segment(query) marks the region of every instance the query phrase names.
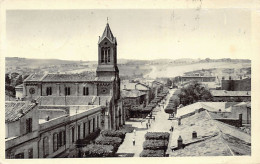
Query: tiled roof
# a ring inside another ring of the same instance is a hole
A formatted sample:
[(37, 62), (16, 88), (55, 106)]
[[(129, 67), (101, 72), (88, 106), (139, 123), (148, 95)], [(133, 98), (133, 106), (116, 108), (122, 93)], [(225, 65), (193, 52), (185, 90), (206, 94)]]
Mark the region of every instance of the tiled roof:
[(219, 90), (210, 90), (210, 91), (213, 97), (214, 96), (251, 96), (251, 91), (233, 91)]
[(36, 106), (36, 105), (37, 104), (26, 101), (9, 101), (5, 102), (5, 122), (13, 122), (18, 120), (24, 115), (27, 113)]
[(144, 91), (151, 89), (149, 87), (144, 84), (140, 83), (130, 82), (127, 82), (125, 81), (121, 83), (121, 89), (130, 90), (136, 90), (134, 89), (139, 90), (146, 90)]
[[(226, 127), (219, 127), (218, 121), (213, 120), (206, 110), (201, 112), (197, 113), (188, 117), (181, 119), (181, 125), (175, 125), (170, 144), (172, 148), (177, 148), (177, 139), (181, 136), (185, 145), (184, 149), (176, 149), (172, 152), (170, 152), (170, 156), (231, 156), (235, 154), (246, 155), (250, 155), (251, 153), (250, 148), (251, 150), (251, 141), (244, 136), (240, 138), (242, 132), (238, 129), (234, 128), (231, 130)], [(196, 139), (192, 139), (192, 132), (194, 131), (198, 134)], [(245, 148), (243, 152), (243, 147)]]
[(62, 82), (71, 81), (77, 81), (75, 82), (84, 81), (91, 81), (95, 80), (95, 76), (94, 76), (91, 74), (88, 75), (84, 74), (49, 74), (45, 76), (42, 80), (44, 82), (53, 82), (51, 81), (57, 82), (64, 81)]
[(221, 109), (221, 112), (227, 112), (225, 106), (226, 102), (196, 102), (198, 103), (194, 103), (183, 107), (178, 109), (177, 112), (176, 117), (180, 117), (188, 114), (194, 112), (199, 109), (204, 109), (212, 112), (216, 112), (220, 110), (218, 109)]
[(92, 100), (94, 96), (42, 96), (37, 100), (39, 103), (39, 105), (89, 105), (87, 104), (92, 103)]
[(27, 77), (24, 81), (24, 82), (29, 81), (27, 82), (32, 81), (39, 81), (46, 75), (44, 74), (31, 74), (31, 75)]
[(37, 100), (39, 103), (39, 105), (88, 105), (92, 104), (95, 105), (99, 105), (99, 97), (100, 99), (100, 105), (106, 105), (106, 102), (110, 102), (111, 98), (111, 96), (65, 96), (42, 96)]
[(121, 91), (121, 96), (124, 97), (138, 97), (146, 94), (147, 93), (137, 90), (132, 90), (128, 91), (125, 90)]
[(96, 82), (94, 81), (101, 82), (109, 82), (114, 81), (114, 77), (111, 76), (107, 77), (96, 77), (95, 74), (91, 73), (86, 74), (86, 73), (82, 74), (47, 74), (43, 75), (33, 74), (28, 77), (25, 81), (26, 82), (40, 82), (38, 81), (45, 82), (87, 82), (91, 81)]

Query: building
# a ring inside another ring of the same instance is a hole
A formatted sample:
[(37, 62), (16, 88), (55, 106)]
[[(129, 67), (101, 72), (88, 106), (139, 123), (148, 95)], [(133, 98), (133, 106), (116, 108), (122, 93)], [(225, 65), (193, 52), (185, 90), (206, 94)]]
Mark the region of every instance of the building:
[(233, 91), (251, 91), (251, 78), (245, 78), (247, 79), (233, 80), (231, 79), (227, 80), (223, 80), (222, 78), (221, 84), (221, 88), (222, 90)]
[(143, 109), (146, 105), (146, 93), (138, 90), (134, 90), (126, 91), (128, 90), (125, 90), (121, 91), (121, 93), (122, 99), (124, 111), (126, 112), (126, 118), (134, 117), (135, 113), (134, 111), (133, 113), (133, 108), (135, 107), (142, 106)]
[(23, 85), (21, 84), (15, 87), (16, 99), (21, 99), (23, 96)]
[(199, 102), (179, 108), (178, 108), (176, 116), (178, 118), (184, 118), (194, 114), (195, 113), (199, 111), (206, 110), (214, 116), (215, 117), (213, 118), (231, 125), (240, 127), (243, 124), (251, 124), (251, 103), (249, 102)]
[[(66, 102), (72, 100), (81, 99), (81, 97), (86, 97), (90, 96), (93, 98), (99, 97), (101, 100), (104, 96), (107, 101), (105, 106), (107, 107), (105, 112), (106, 116), (106, 122), (109, 124), (105, 124), (105, 129), (117, 129), (124, 124), (124, 112), (122, 107), (122, 103), (120, 97), (120, 84), (119, 71), (117, 65), (117, 40), (113, 35), (108, 23), (103, 33), (98, 42), (98, 64), (96, 72), (96, 76), (89, 74), (33, 74), (26, 78), (23, 83), (23, 97), (25, 100), (38, 99), (41, 97), (50, 97), (49, 99), (55, 98), (59, 97), (65, 100), (63, 105), (67, 105)], [(92, 102), (88, 101), (82, 102), (76, 101), (85, 105)], [(42, 101), (41, 105), (48, 105), (43, 102)], [(56, 103), (54, 99), (54, 104)]]
[(226, 102), (226, 101), (230, 102), (237, 101), (235, 102), (247, 101), (251, 101), (251, 91), (234, 91), (218, 90), (210, 90), (210, 92), (213, 97), (213, 101), (221, 101)]
[(184, 84), (192, 81), (203, 82), (214, 82), (216, 81), (216, 77), (214, 76), (181, 76), (181, 84)]
[(121, 86), (120, 87), (121, 91), (126, 90), (124, 91), (138, 90), (142, 92), (146, 93), (146, 99), (145, 97), (146, 104), (144, 105), (148, 105), (150, 101), (154, 98), (154, 95), (150, 87), (142, 83), (138, 82), (131, 82), (127, 80), (125, 80), (121, 82)]
[(102, 115), (102, 107), (99, 105), (48, 105), (40, 106), (39, 104), (26, 101), (16, 101), (12, 102), (6, 102), (5, 108), (6, 112), (5, 111), (6, 143), (6, 158), (43, 158), (66, 157), (77, 157), (77, 141), (87, 139), (91, 135), (101, 129), (103, 120)]
[(168, 152), (170, 157), (197, 156), (251, 156), (251, 136), (238, 128), (214, 119), (211, 114), (211, 113), (206, 110), (198, 111), (179, 120), (179, 122), (174, 125), (174, 130), (171, 136), (170, 149)]

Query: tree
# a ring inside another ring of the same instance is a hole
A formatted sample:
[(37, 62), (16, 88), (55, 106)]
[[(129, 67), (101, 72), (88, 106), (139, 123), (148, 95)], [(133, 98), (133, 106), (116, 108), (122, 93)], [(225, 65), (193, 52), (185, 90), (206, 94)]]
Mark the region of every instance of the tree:
[(209, 91), (210, 90), (205, 89), (200, 83), (196, 82), (192, 82), (190, 85), (185, 88), (182, 88), (180, 94), (179, 92), (178, 96), (180, 99), (180, 103), (184, 105), (185, 105), (200, 101), (211, 101), (214, 99)]

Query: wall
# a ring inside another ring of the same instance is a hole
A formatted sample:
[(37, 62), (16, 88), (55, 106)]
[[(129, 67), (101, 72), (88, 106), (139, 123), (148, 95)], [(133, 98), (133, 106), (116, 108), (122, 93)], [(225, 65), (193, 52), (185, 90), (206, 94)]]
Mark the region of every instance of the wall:
[(15, 89), (16, 93), (16, 98), (21, 98), (19, 99), (23, 98), (23, 89)]
[(251, 91), (251, 79), (247, 78), (249, 79), (235, 80), (222, 80), (221, 86), (222, 90), (235, 91)]
[(251, 109), (246, 107), (246, 105), (242, 106), (233, 106), (232, 108), (230, 117), (233, 118), (238, 118), (238, 116), (241, 112), (242, 116), (242, 123), (248, 124), (251, 123)]

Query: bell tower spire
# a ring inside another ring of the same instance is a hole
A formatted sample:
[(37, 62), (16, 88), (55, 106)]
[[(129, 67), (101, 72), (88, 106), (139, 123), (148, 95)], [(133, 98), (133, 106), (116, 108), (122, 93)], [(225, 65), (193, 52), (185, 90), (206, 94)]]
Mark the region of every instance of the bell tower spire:
[(117, 45), (116, 36), (115, 38), (110, 28), (108, 21), (108, 16), (107, 18), (107, 23), (104, 31), (101, 37), (99, 37), (98, 46), (98, 66), (96, 72), (96, 73), (98, 77), (103, 76), (111, 76), (118, 77), (119, 75), (119, 71), (117, 65)]

